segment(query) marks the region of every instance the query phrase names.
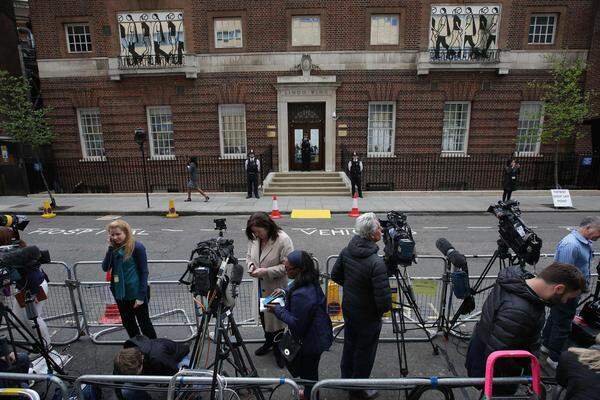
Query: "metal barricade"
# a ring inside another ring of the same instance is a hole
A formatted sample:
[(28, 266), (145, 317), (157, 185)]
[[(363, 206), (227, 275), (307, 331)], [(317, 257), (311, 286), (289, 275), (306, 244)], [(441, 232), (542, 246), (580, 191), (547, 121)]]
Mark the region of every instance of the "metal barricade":
[(32, 400), (40, 400), (38, 393), (30, 389), (4, 388), (6, 389), (0, 389), (0, 397), (6, 397), (14, 399), (17, 398), (24, 398)]
[[(342, 390), (351, 388), (364, 389), (401, 390), (422, 386), (434, 388), (439, 388), (443, 387), (452, 388), (477, 386), (485, 384), (485, 378), (443, 378), (433, 377), (431, 378), (407, 378), (385, 379), (332, 379), (322, 380), (318, 382), (313, 386), (310, 399), (315, 400), (319, 399), (319, 392), (326, 388)], [(529, 384), (531, 381), (531, 377), (516, 377), (512, 378), (494, 378), (494, 384)]]
[[(43, 265), (43, 269), (50, 273), (53, 277), (49, 279), (48, 286), (47, 300), (43, 301), (43, 318), (49, 328), (52, 345), (66, 345), (77, 341), (82, 331), (82, 321), (77, 308), (75, 292), (76, 288), (76, 283), (73, 279), (71, 269), (63, 261), (53, 261)], [(18, 307), (14, 298), (11, 297), (12, 307)], [(0, 330), (5, 330), (7, 325), (3, 324)], [(30, 321), (22, 321), (29, 327)], [(58, 267), (58, 271), (54, 271), (54, 267)], [(60, 278), (55, 277), (58, 272)]]
[(0, 375), (0, 380), (20, 381), (25, 382), (33, 381), (40, 382), (50, 382), (56, 385), (60, 389), (63, 400), (68, 400), (68, 390), (66, 384), (61, 379), (54, 375), (34, 374), (8, 373), (2, 372)]
[[(135, 387), (139, 390), (167, 393), (171, 393), (178, 390), (179, 386), (188, 385), (203, 385), (196, 391), (206, 391), (208, 386), (212, 384), (212, 377), (190, 376), (177, 376), (175, 387), (170, 386), (173, 377), (169, 376), (139, 376), (135, 375), (131, 376), (103, 375), (83, 375), (78, 378), (74, 384), (79, 399), (83, 399), (82, 384), (88, 384), (101, 386), (108, 386), (121, 389), (127, 385), (147, 385), (142, 387)], [(299, 399), (299, 388), (294, 380), (285, 378), (230, 377), (219, 376), (219, 388), (235, 388), (239, 386), (247, 388), (249, 386), (275, 386), (284, 385), (289, 386), (292, 391), (292, 397), (285, 398)], [(187, 388), (187, 393), (191, 390)]]

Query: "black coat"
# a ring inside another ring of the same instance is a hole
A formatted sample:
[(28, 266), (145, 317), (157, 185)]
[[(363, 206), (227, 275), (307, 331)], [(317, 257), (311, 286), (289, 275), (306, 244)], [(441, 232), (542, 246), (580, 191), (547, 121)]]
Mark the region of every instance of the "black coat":
[(137, 347), (143, 353), (144, 357), (142, 374), (159, 376), (164, 375), (170, 376), (178, 372), (178, 365), (185, 357), (189, 353), (190, 349), (187, 344), (174, 342), (173, 340), (161, 338), (155, 339), (150, 339), (142, 335), (139, 335), (126, 341), (123, 348)]
[(373, 242), (358, 236), (354, 236), (347, 247), (342, 250), (331, 272), (331, 279), (343, 287), (342, 311), (345, 319), (350, 319), (357, 322), (370, 322), (380, 320), (383, 314), (391, 309), (391, 293), (386, 265), (378, 254), (378, 246)]
[[(482, 351), (472, 352), (468, 355), (466, 364), (469, 376), (482, 376), (485, 369), (485, 361), (492, 352), (500, 350), (525, 350), (537, 356), (541, 343), (540, 337), (545, 321), (545, 308), (547, 303), (543, 300), (526, 284), (525, 280), (534, 276), (516, 267), (507, 267), (500, 272), (495, 285), (483, 305), (480, 321), (476, 325), (473, 336), (482, 343)], [(499, 360), (499, 365), (507, 372), (515, 367), (524, 365), (523, 361)]]
[(517, 190), (517, 178), (520, 172), (520, 168), (517, 167), (513, 168), (508, 166), (504, 168), (503, 190), (512, 191)]
[[(566, 389), (566, 394), (565, 399), (572, 400), (600, 400), (600, 370), (593, 370), (587, 365), (582, 364), (578, 359), (578, 355), (570, 351), (566, 351), (561, 354), (556, 374), (557, 383)], [(596, 345), (591, 347), (600, 351), (600, 346)]]

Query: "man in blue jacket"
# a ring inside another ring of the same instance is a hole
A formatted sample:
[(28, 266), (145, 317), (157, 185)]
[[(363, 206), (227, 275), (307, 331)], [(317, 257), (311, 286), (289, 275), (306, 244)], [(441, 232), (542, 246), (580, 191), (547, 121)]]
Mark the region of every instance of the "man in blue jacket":
[[(589, 286), (590, 276), (590, 267), (593, 256), (592, 244), (600, 238), (600, 217), (587, 217), (582, 220), (578, 229), (573, 230), (558, 243), (555, 254), (555, 261), (573, 265), (580, 270)], [(548, 355), (547, 361), (550, 366), (556, 369), (559, 357), (571, 332), (571, 324), (576, 312), (579, 299), (575, 298), (566, 303), (553, 306), (543, 331), (543, 337), (541, 350)]]

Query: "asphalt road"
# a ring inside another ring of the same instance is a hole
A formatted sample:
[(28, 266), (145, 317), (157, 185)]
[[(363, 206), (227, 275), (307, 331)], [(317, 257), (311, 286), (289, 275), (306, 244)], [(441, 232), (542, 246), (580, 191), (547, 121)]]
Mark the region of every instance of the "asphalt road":
[[(113, 216), (100, 217), (88, 216), (61, 216), (48, 221), (34, 215), (29, 225), (21, 237), (29, 243), (49, 249), (53, 260), (65, 261), (69, 266), (78, 261), (89, 260), (101, 260), (106, 250), (106, 237), (105, 226)], [(496, 218), (490, 214), (480, 215), (408, 216), (408, 221), (414, 231), (418, 255), (440, 255), (434, 243), (439, 237), (445, 237), (459, 250), (466, 254), (493, 254), (498, 236)], [(197, 242), (216, 236), (214, 229), (213, 217), (193, 216), (170, 219), (154, 216), (129, 216), (125, 218), (134, 228), (136, 236), (146, 247), (150, 260), (186, 260)], [(304, 220), (285, 218), (277, 222), (292, 238), (295, 248), (310, 251), (321, 263), (321, 270), (325, 269), (325, 262), (328, 256), (337, 254), (348, 242), (353, 234), (354, 219), (341, 215), (334, 215), (332, 219)], [(543, 240), (543, 253), (552, 253), (556, 244), (572, 226), (576, 226), (583, 215), (579, 214), (562, 214), (549, 212), (523, 215), (524, 220)], [(248, 217), (231, 215), (227, 220), (228, 230), (225, 235), (235, 240), (236, 253), (238, 257), (245, 257), (247, 242), (244, 231)], [(441, 273), (439, 261), (423, 261), (411, 267), (411, 276), (437, 276)], [(176, 279), (183, 270), (183, 265), (166, 265), (151, 268), (151, 278)], [(100, 279), (99, 267), (87, 266), (78, 270), (80, 279), (92, 280)], [(471, 273), (478, 273), (485, 264), (485, 260), (472, 260)], [(46, 267), (52, 278), (54, 268)]]

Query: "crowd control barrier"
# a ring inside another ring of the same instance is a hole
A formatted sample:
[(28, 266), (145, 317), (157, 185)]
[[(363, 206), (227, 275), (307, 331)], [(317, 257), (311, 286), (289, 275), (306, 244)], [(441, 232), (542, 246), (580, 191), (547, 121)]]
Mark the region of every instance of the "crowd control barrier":
[(3, 389), (0, 389), (0, 398), (5, 397), (11, 399), (19, 398), (23, 398), (33, 400), (40, 400), (38, 393), (32, 390), (28, 389), (7, 388)]
[(66, 385), (63, 380), (54, 375), (34, 374), (10, 373), (0, 373), (0, 380), (6, 380), (24, 382), (34, 381), (37, 382), (50, 382), (56, 385), (60, 389), (62, 398), (64, 400), (68, 400), (68, 389)]
[[(122, 389), (126, 386), (137, 385), (145, 385), (138, 390), (149, 392), (167, 392), (171, 398), (180, 391), (185, 393), (208, 391), (212, 381), (212, 377), (206, 376), (176, 376), (176, 382), (172, 384), (173, 377), (169, 376), (143, 376), (133, 375), (129, 376), (95, 375), (84, 375), (77, 378), (74, 384), (79, 399), (83, 399), (82, 384), (88, 384), (97, 385), (114, 388)], [(218, 376), (219, 399), (223, 398), (222, 393), (228, 389), (241, 388), (247, 388), (253, 386), (278, 386), (283, 385), (288, 386), (291, 390), (291, 397), (284, 397), (292, 399), (299, 399), (299, 388), (294, 380), (286, 378), (231, 377)]]

